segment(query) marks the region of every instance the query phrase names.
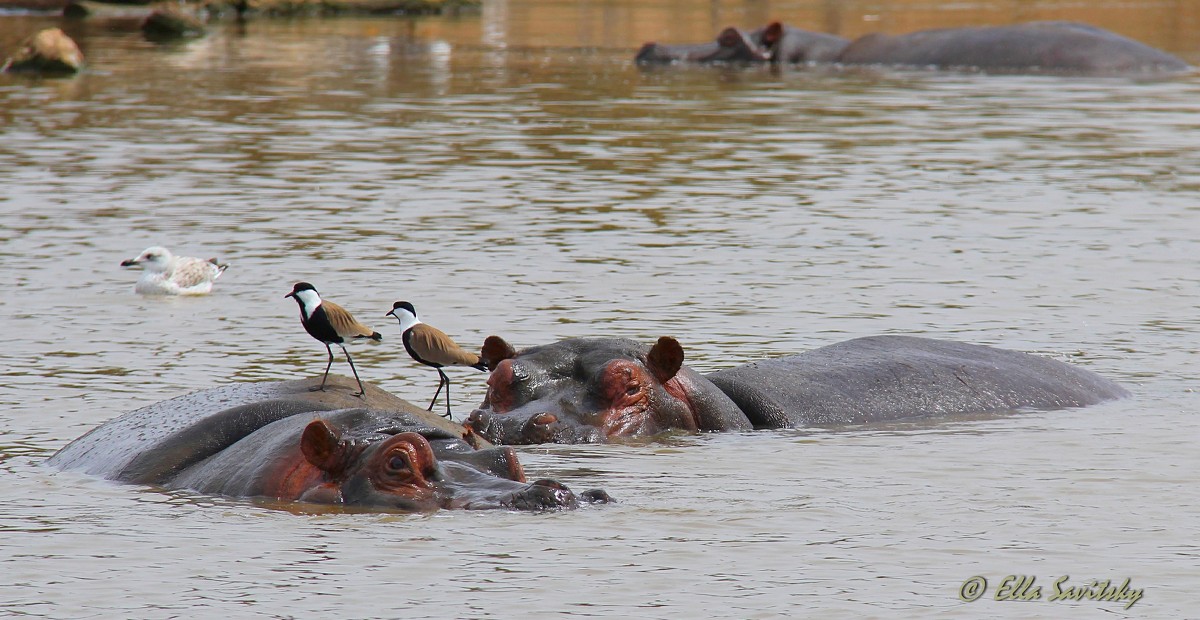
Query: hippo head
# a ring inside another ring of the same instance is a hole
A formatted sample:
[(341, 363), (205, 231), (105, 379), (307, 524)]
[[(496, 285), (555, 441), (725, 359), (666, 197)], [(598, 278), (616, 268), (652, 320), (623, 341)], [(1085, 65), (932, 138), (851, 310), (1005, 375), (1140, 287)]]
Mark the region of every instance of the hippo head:
[(797, 59), (792, 59), (784, 58), (782, 54), (783, 45), (786, 35), (784, 27), (779, 21), (772, 22), (762, 29), (751, 34), (751, 40), (761, 46), (766, 52), (772, 62), (793, 61)]
[(484, 344), (483, 357), (492, 371), (485, 400), (471, 415), (466, 425), (492, 442), (505, 444), (605, 442), (614, 437), (643, 437), (674, 429), (693, 431), (727, 427), (721, 416), (744, 419), (733, 403), (704, 378), (682, 365), (683, 349), (675, 339), (663, 336), (650, 348), (632, 341), (619, 339), (572, 339), (516, 352), (500, 338), (492, 335)]
[(767, 62), (771, 60), (770, 52), (754, 40), (748, 32), (732, 27), (728, 27), (718, 34), (716, 41), (719, 48), (710, 56), (704, 59), (705, 62)]
[(635, 57), (635, 62), (640, 65), (677, 63), (682, 62), (704, 62), (706, 58), (715, 53), (719, 50), (719, 45), (715, 42), (693, 45), (672, 45), (649, 42), (644, 44)]
[(837, 62), (841, 54), (850, 43), (848, 39), (832, 34), (814, 32), (788, 26), (776, 21), (748, 34), (751, 44), (761, 48), (772, 63), (798, 63)]
[(770, 60), (770, 52), (755, 42), (750, 34), (733, 27), (729, 27), (722, 31), (713, 42), (691, 45), (668, 45), (656, 43), (645, 43), (634, 58), (639, 65), (682, 62), (711, 63), (762, 62)]
[[(345, 438), (326, 421), (319, 419), (308, 424), (301, 437), (300, 450), (310, 468), (298, 468), (294, 475), (283, 478), (296, 487), (292, 493), (282, 492), (279, 496), (293, 495), (298, 501), (376, 507), (407, 511), (430, 511), (438, 509), (478, 509), (501, 508), (524, 510), (539, 510), (577, 507), (579, 501), (569, 488), (553, 480), (539, 480), (529, 484), (513, 450), (505, 447), (474, 451), (461, 449), (461, 441), (449, 443), (435, 438), (434, 443), (418, 432), (400, 432), (381, 440), (366, 441)], [(608, 501), (603, 491), (590, 491), (582, 497), (587, 501)]]

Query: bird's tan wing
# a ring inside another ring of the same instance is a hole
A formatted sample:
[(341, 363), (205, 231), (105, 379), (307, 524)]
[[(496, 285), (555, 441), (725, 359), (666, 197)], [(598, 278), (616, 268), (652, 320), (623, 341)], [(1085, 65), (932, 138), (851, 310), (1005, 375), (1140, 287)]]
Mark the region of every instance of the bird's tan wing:
[(371, 328), (358, 322), (349, 312), (340, 306), (327, 300), (322, 300), (321, 304), (330, 323), (340, 337), (346, 339), (359, 337), (374, 338), (377, 334)]
[(172, 281), (181, 288), (186, 289), (202, 285), (214, 280), (214, 266), (208, 262), (194, 257), (179, 257), (171, 277)]
[(444, 366), (472, 366), (479, 363), (480, 359), (478, 355), (467, 351), (463, 349), (444, 333), (436, 328), (423, 323), (419, 323), (413, 327), (409, 342), (410, 346), (424, 359), (430, 362)]

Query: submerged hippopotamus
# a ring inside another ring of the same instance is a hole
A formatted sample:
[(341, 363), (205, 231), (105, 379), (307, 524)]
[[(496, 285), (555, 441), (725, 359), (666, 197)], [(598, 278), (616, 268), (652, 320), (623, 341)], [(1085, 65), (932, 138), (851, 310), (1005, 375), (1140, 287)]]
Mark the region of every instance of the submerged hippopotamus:
[(718, 62), (835, 63), (846, 65), (884, 65), (947, 68), (968, 68), (999, 73), (1053, 73), (1099, 75), (1182, 72), (1190, 69), (1189, 65), (1175, 56), (1104, 29), (1073, 22), (1049, 21), (1002, 26), (935, 29), (900, 35), (869, 34), (852, 41), (834, 35), (812, 32), (775, 23), (749, 32), (730, 27), (722, 31), (715, 42), (696, 45), (663, 45), (648, 43), (638, 52), (636, 59), (640, 64), (681, 62)]
[(463, 439), (464, 429), (430, 414), (372, 385), (363, 400), (350, 396), (355, 384), (345, 377), (330, 377), (331, 390), (312, 393), (316, 379), (221, 386), (154, 404), (109, 421), (64, 447), (47, 461), (50, 465), (126, 482), (238, 497), (253, 497), (409, 511), (502, 508), (529, 510), (577, 507), (578, 501), (607, 501), (604, 491), (590, 491), (577, 498), (565, 485), (549, 479), (529, 483), (511, 447), (477, 449)]
[(670, 430), (713, 431), (851, 424), (925, 416), (1076, 407), (1129, 396), (1124, 388), (1094, 373), (1055, 360), (992, 347), (905, 336), (877, 336), (856, 339), (788, 357), (755, 362), (703, 376), (683, 365), (683, 349), (675, 339), (664, 337), (651, 347), (620, 339), (571, 339), (518, 352), (494, 335), (484, 343), (484, 358), (492, 369), (484, 403), (470, 415), (466, 425), (492, 442), (506, 444), (603, 442), (616, 437), (643, 437)]
[(837, 62), (843, 50), (850, 44), (849, 40), (836, 35), (808, 31), (773, 22), (767, 26), (753, 31), (746, 31), (730, 26), (717, 35), (716, 40), (708, 43), (672, 45), (655, 43), (645, 43), (634, 58), (640, 64), (665, 64), (682, 62), (695, 63), (744, 62), (748, 63), (763, 62), (791, 63), (814, 62)]
[(84, 57), (77, 44), (61, 28), (45, 28), (33, 34), (23, 41), (16, 53), (0, 66), (0, 72), (29, 73), (45, 75), (63, 75), (74, 74), (84, 67)]

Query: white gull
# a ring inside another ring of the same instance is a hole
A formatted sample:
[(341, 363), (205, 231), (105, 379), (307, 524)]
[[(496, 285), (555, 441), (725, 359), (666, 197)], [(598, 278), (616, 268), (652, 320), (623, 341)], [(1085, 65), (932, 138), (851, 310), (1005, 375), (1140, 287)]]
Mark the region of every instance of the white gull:
[(134, 289), (136, 293), (146, 295), (202, 295), (210, 292), (214, 281), (224, 272), (228, 265), (219, 263), (215, 258), (206, 260), (193, 257), (175, 256), (164, 247), (155, 246), (145, 249), (137, 258), (121, 261), (121, 267), (141, 267), (143, 272)]

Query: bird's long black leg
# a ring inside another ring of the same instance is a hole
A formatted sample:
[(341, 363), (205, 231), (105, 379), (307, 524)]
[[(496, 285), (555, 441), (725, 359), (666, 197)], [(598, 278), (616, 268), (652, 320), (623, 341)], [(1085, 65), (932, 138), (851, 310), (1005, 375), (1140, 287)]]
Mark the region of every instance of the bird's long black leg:
[(452, 416), (450, 406), (450, 380), (439, 367), (438, 371), (442, 381), (444, 381), (446, 388), (446, 413), (445, 417), (452, 420)]
[(328, 355), (328, 363), (320, 386), (310, 389), (310, 391), (325, 391), (325, 386), (329, 371), (333, 362), (333, 354), (330, 345), (326, 343)]
[(365, 395), (365, 389), (358, 375), (350, 355), (343, 345), (342, 348), (344, 352), (351, 367), (359, 388), (359, 392), (352, 394), (360, 397)]
[(440, 368), (434, 367), (439, 373), (440, 376), (438, 389), (430, 403), (428, 407), (427, 406), (427, 411), (432, 411), (433, 406), (435, 405), (439, 395), (440, 395), (443, 385), (444, 373), (443, 375)]

